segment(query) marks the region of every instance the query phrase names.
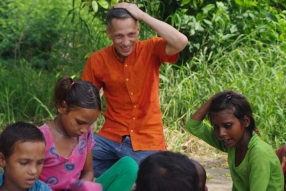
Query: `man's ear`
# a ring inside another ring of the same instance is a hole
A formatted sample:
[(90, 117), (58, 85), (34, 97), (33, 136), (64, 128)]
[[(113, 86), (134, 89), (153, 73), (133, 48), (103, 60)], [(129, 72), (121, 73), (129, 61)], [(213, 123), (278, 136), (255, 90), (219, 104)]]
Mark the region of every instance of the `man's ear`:
[(57, 111), (58, 109), (58, 113), (63, 114), (63, 113), (67, 113), (67, 106), (65, 101), (64, 101), (60, 104), (59, 105)]
[(137, 25), (138, 35), (140, 31), (140, 25), (138, 21), (136, 22), (138, 22)]
[(112, 33), (111, 34), (111, 30), (107, 25), (106, 30), (106, 32), (109, 38), (112, 39), (111, 37)]
[(0, 152), (0, 167), (3, 168), (5, 167), (6, 163), (4, 156), (2, 152)]

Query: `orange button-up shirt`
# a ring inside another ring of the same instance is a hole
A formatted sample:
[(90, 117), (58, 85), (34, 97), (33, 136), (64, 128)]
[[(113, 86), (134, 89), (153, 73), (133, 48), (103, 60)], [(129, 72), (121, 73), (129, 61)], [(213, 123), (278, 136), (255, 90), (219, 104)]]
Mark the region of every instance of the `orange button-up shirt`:
[(144, 41), (137, 41), (132, 53), (122, 63), (116, 53), (113, 45), (107, 47), (101, 50), (96, 52), (90, 56), (83, 71), (82, 80), (86, 80), (90, 81), (100, 89), (102, 88), (106, 97), (106, 102), (107, 108), (104, 114), (105, 118), (105, 122), (98, 134), (119, 143), (122, 141), (122, 136), (126, 135), (130, 135), (132, 146), (134, 151), (143, 150), (165, 150), (166, 146), (163, 131), (162, 113), (161, 113), (158, 94), (159, 90), (159, 70), (162, 63), (167, 62), (174, 62), (178, 59), (178, 54), (171, 56), (167, 56), (165, 51), (166, 47), (166, 42), (164, 39), (155, 37)]

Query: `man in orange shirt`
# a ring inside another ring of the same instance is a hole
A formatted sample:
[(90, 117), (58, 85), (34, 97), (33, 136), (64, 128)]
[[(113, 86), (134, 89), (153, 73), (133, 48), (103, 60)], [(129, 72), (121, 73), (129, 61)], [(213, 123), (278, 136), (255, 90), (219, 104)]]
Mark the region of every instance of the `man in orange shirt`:
[[(112, 45), (96, 52), (89, 57), (83, 72), (82, 79), (90, 81), (100, 89), (102, 88), (106, 97), (106, 102), (107, 108), (104, 114), (105, 118), (105, 123), (99, 132), (93, 136), (96, 143), (93, 149), (93, 157), (94, 173), (95, 177), (99, 176), (110, 167), (119, 159), (124, 156), (130, 156), (139, 163), (143, 159), (151, 154), (166, 149), (165, 141), (163, 131), (162, 113), (161, 113), (158, 94), (159, 88), (159, 70), (161, 65), (165, 62), (173, 63), (177, 61), (179, 52), (187, 45), (188, 41), (187, 37), (168, 24), (152, 17), (138, 8), (135, 4), (125, 3), (119, 3), (107, 12), (107, 35), (113, 41)], [(139, 41), (138, 38), (140, 27), (138, 20), (144, 22), (156, 32), (161, 37), (154, 37), (147, 40)]]

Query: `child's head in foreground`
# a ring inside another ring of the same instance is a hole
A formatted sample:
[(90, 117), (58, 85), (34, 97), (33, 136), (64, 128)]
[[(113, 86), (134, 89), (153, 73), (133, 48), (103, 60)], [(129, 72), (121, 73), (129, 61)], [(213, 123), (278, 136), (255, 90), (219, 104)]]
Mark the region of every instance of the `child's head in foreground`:
[(41, 131), (35, 126), (31, 124), (23, 122), (17, 122), (8, 126), (1, 132), (0, 137), (0, 167), (2, 167), (4, 171), (4, 181), (1, 187), (7, 190), (11, 190), (15, 191), (22, 190), (26, 190), (32, 186), (38, 178), (41, 172), (43, 167), (45, 148), (45, 139)]
[(137, 180), (136, 181), (136, 187), (135, 191), (203, 191), (208, 188), (205, 188), (206, 174), (204, 168), (200, 164), (195, 161), (190, 159), (186, 155), (169, 151), (163, 151), (151, 155), (146, 158), (140, 163)]

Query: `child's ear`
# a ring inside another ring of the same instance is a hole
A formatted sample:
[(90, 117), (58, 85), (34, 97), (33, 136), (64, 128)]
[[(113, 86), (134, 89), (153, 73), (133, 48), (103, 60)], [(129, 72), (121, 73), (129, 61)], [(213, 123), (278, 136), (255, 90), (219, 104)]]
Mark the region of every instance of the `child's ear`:
[(246, 128), (250, 125), (250, 121), (249, 117), (245, 115), (244, 118), (244, 122), (243, 123)]
[(0, 152), (0, 167), (3, 168), (5, 167), (6, 163), (4, 156), (2, 152)]
[(58, 108), (58, 112), (61, 114), (68, 112), (67, 111), (67, 106), (65, 101), (64, 101), (60, 104), (59, 104)]

